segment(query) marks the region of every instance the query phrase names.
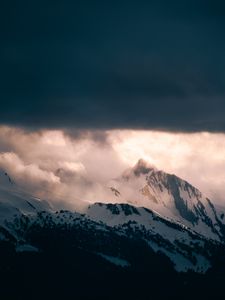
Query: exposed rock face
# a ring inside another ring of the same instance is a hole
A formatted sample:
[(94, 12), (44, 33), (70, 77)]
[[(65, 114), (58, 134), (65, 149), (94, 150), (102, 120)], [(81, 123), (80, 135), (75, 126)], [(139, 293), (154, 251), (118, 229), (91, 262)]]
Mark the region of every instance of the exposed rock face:
[[(187, 182), (174, 175), (165, 173), (147, 165), (141, 160), (133, 168), (126, 171), (126, 175), (116, 179), (107, 191), (113, 193), (115, 199), (125, 203), (96, 203), (88, 206), (84, 214), (68, 211), (53, 211), (46, 201), (42, 201), (18, 191), (4, 173), (2, 175), (7, 188), (0, 187), (0, 240), (10, 243), (16, 249), (43, 250), (49, 238), (56, 238), (56, 248), (57, 244), (58, 234), (67, 237), (66, 243), (71, 247), (72, 238), (76, 239), (77, 246), (91, 253), (97, 253), (102, 257), (112, 261), (121, 262), (128, 266), (135, 264), (127, 250), (134, 243), (137, 254), (140, 249), (156, 254), (160, 252), (172, 264), (177, 271), (184, 271), (193, 270), (197, 272), (205, 272), (212, 264), (212, 258), (215, 254), (218, 246), (223, 244), (225, 235), (224, 213), (218, 210), (209, 199), (205, 198), (200, 191)], [(143, 207), (139, 207), (144, 203)]]
[(224, 212), (221, 212), (210, 204), (207, 198), (196, 188), (186, 181), (172, 174), (169, 174), (155, 168), (142, 160), (139, 160), (135, 166), (125, 171), (122, 176), (118, 178), (111, 183), (116, 190), (120, 192), (120, 202), (125, 202), (137, 206), (143, 206), (155, 211), (161, 215), (180, 222), (201, 234), (205, 235), (210, 238), (218, 240), (224, 240), (223, 220)]

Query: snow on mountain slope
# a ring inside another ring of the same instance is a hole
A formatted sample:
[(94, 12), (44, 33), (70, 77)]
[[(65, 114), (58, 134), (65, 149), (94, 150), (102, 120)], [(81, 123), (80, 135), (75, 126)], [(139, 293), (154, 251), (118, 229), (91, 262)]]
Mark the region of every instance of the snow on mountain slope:
[(188, 241), (195, 237), (199, 237), (201, 236), (194, 232), (189, 228), (183, 225), (161, 217), (161, 216), (146, 208), (142, 207), (136, 207), (126, 204), (111, 204), (95, 203), (94, 205), (90, 205), (87, 211), (88, 216), (95, 221), (102, 222), (110, 226), (114, 227), (126, 224), (131, 222), (137, 226), (155, 234), (160, 234), (161, 236), (169, 241), (173, 241), (178, 238)]
[(11, 178), (7, 172), (6, 172), (2, 169), (0, 169), (0, 185), (6, 187), (10, 187), (14, 185), (15, 185), (15, 183)]
[[(127, 251), (130, 243), (146, 248), (155, 253), (162, 253), (173, 263), (176, 270), (184, 272), (191, 270), (203, 273), (207, 271), (211, 265), (211, 258), (213, 249), (218, 245), (215, 242), (208, 240), (180, 224), (175, 223), (162, 218), (153, 212), (145, 208), (139, 208), (133, 207), (127, 204), (107, 204), (97, 203), (89, 207), (86, 215), (75, 212), (66, 211), (52, 212), (38, 212), (36, 214), (17, 216), (5, 223), (5, 228), (14, 236), (10, 240), (14, 243), (17, 249), (28, 249), (37, 251), (42, 249), (41, 240), (46, 244), (45, 240), (53, 235), (58, 241), (58, 237), (63, 236), (66, 243), (75, 245), (84, 251), (92, 253), (100, 253), (103, 258), (117, 258), (121, 261), (126, 261), (128, 266), (132, 266), (132, 262)], [(136, 248), (131, 251), (137, 251)]]
[[(193, 270), (197, 272), (205, 272), (211, 265), (212, 250), (220, 244), (215, 241), (223, 238), (223, 214), (218, 212), (216, 207), (195, 188), (186, 182), (173, 175), (167, 174), (145, 165), (144, 161), (140, 161), (135, 167), (125, 172), (122, 177), (111, 182), (118, 186), (112, 186), (109, 190), (116, 200), (123, 202), (128, 201), (134, 203), (133, 205), (123, 203), (113, 204), (96, 203), (89, 206), (84, 214), (68, 211), (53, 211), (47, 202), (35, 198), (21, 191), (4, 171), (0, 173), (0, 239), (9, 241), (15, 245), (16, 249), (35, 249), (39, 249), (40, 244), (32, 244), (32, 240), (41, 232), (41, 237), (62, 234), (69, 237), (67, 242), (74, 244), (73, 238), (76, 237), (77, 246), (91, 253), (101, 253), (102, 258), (117, 258), (130, 264), (130, 260), (125, 251), (122, 255), (120, 247), (122, 243), (126, 249), (131, 241), (142, 244), (155, 253), (162, 253), (170, 259), (177, 271)], [(137, 207), (144, 203), (146, 207)], [(109, 246), (107, 241), (112, 241)]]
[(195, 231), (208, 237), (217, 240), (224, 240), (225, 227), (223, 223), (223, 213), (217, 210), (210, 200), (204, 196), (201, 192), (186, 181), (174, 175), (163, 172), (148, 164), (144, 160), (139, 160), (137, 164), (132, 168), (125, 171), (122, 176), (116, 179), (112, 180), (109, 184), (111, 188), (117, 191), (117, 197), (115, 197), (115, 202), (124, 203), (129, 203), (136, 206), (143, 206), (149, 208), (164, 217), (166, 217), (179, 222), (191, 228)]
[(186, 271), (190, 269), (204, 272), (211, 266), (204, 249), (206, 244), (206, 241), (204, 237), (194, 232), (189, 228), (179, 223), (163, 218), (155, 212), (143, 207), (136, 207), (126, 204), (110, 204), (96, 203), (88, 207), (87, 214), (92, 220), (104, 223), (114, 228), (121, 230), (121, 228), (128, 234), (133, 231), (136, 232), (139, 237), (142, 237), (155, 252), (160, 251), (170, 258), (175, 265), (175, 268), (179, 271)]
[(9, 238), (16, 238), (15, 232), (10, 230), (6, 225), (9, 221), (10, 222), (16, 218), (21, 218), (25, 215), (29, 215), (36, 214), (41, 211), (51, 211), (51, 208), (47, 201), (40, 200), (22, 191), (11, 178), (4, 170), (0, 170), (0, 239)]

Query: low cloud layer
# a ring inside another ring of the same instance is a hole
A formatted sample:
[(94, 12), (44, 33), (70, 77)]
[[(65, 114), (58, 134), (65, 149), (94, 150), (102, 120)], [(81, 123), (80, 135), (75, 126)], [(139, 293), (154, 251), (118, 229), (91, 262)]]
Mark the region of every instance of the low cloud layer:
[(173, 173), (188, 181), (198, 188), (209, 197), (218, 203), (225, 204), (225, 155), (224, 151), (225, 147), (225, 134), (214, 134), (206, 132), (189, 134), (179, 133), (174, 134), (165, 132), (143, 131), (117, 131), (112, 134), (112, 139), (115, 151), (121, 155), (126, 163), (137, 161), (140, 157), (145, 159), (157, 167), (169, 173)]
[(164, 132), (146, 131), (135, 131), (127, 130), (70, 132), (59, 130), (26, 131), (20, 128), (0, 126), (0, 168), (6, 170), (18, 185), (26, 191), (39, 197), (49, 200), (56, 206), (61, 207), (76, 208), (88, 203), (98, 201), (111, 201), (112, 194), (109, 190), (109, 184), (110, 180), (119, 176), (126, 169), (134, 165), (138, 159), (142, 158), (164, 171), (175, 174), (187, 180), (198, 188), (218, 204), (225, 205), (225, 157), (223, 149), (225, 149), (225, 135), (208, 133), (207, 132), (191, 134), (176, 134)]
[(0, 168), (6, 170), (18, 185), (28, 192), (51, 201), (62, 206), (75, 207), (80, 206), (82, 201), (86, 202), (91, 201), (104, 201), (103, 193), (108, 192), (107, 181), (121, 173), (128, 166), (121, 159), (107, 140), (107, 133), (95, 131), (89, 132), (86, 131), (69, 133), (57, 130), (28, 132), (21, 129), (4, 126), (0, 128)]

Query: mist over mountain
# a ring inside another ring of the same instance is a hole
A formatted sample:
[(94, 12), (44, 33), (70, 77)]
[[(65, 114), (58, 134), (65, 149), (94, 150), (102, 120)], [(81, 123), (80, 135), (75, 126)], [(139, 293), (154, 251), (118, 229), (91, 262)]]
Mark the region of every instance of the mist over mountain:
[[(202, 291), (201, 280), (210, 281), (211, 287), (215, 287), (218, 271), (225, 263), (221, 254), (225, 251), (225, 208), (218, 207), (193, 186), (175, 175), (169, 174), (159, 170), (150, 164), (141, 159), (131, 168), (127, 169), (117, 178), (110, 181), (108, 187), (101, 187), (105, 194), (103, 200), (94, 203), (92, 198), (77, 210), (59, 209), (55, 206), (25, 191), (14, 181), (12, 176), (1, 169), (0, 176), (0, 252), (3, 259), (0, 265), (0, 277), (5, 286), (1, 293), (12, 298), (28, 287), (33, 291), (35, 284), (27, 274), (32, 274), (32, 279), (37, 280), (37, 276), (43, 277), (50, 286), (46, 287), (44, 298), (53, 296), (58, 299), (64, 294), (75, 293), (79, 299), (91, 297), (91, 293), (85, 291), (85, 284), (91, 284), (96, 293), (103, 297), (112, 283), (103, 281), (105, 274), (117, 283), (115, 289), (119, 294), (118, 299), (122, 299), (126, 293), (132, 299), (138, 295), (144, 297), (148, 285), (145, 281), (146, 275), (154, 285), (151, 291), (154, 296), (165, 297), (164, 292), (158, 292), (159, 278), (167, 281), (166, 286), (170, 295), (175, 292), (168, 287), (174, 282), (179, 285), (175, 298), (186, 289), (185, 284), (198, 286), (195, 295), (212, 293), (209, 288)], [(61, 287), (58, 293), (56, 288), (49, 287), (56, 281), (56, 273), (61, 279)], [(10, 282), (17, 287), (17, 291), (11, 290), (6, 278), (11, 278)], [(134, 287), (127, 289), (132, 281), (136, 277)], [(42, 295), (38, 292), (33, 299), (37, 299)], [(101, 282), (99, 287), (93, 276)], [(71, 275), (75, 282), (71, 286)], [(123, 285), (119, 285), (119, 280), (123, 280)], [(24, 297), (30, 297), (28, 292)], [(117, 297), (113, 292), (112, 298)], [(140, 292), (139, 287), (144, 284)], [(217, 295), (218, 290), (213, 294)]]
[(109, 193), (110, 181), (118, 177), (126, 170), (132, 167), (141, 158), (159, 169), (182, 178), (191, 183), (215, 203), (223, 206), (224, 184), (224, 158), (220, 149), (225, 148), (223, 135), (209, 134), (205, 133), (189, 135), (154, 132), (119, 131), (78, 131), (73, 133), (61, 130), (55, 130), (29, 131), (24, 129), (0, 126), (0, 167), (9, 174), (13, 174), (14, 181), (24, 190), (38, 197), (47, 199), (52, 203), (60, 208), (79, 209), (80, 204), (86, 201), (96, 202), (101, 201), (114, 201), (113, 195)]

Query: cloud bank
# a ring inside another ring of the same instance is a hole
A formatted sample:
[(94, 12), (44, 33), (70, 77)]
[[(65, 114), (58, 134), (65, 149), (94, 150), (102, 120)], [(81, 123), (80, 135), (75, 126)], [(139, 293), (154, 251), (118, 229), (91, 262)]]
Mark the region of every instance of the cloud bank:
[(50, 201), (57, 207), (77, 208), (90, 202), (103, 201), (113, 201), (113, 196), (109, 189), (110, 180), (119, 176), (128, 168), (134, 165), (141, 157), (158, 168), (170, 173), (174, 173), (190, 182), (218, 204), (225, 205), (225, 155), (223, 149), (225, 149), (225, 135), (208, 133), (206, 132), (190, 134), (149, 131), (123, 130), (99, 131), (68, 132), (61, 130), (26, 131), (20, 128), (0, 126), (0, 168), (8, 172), (17, 184), (27, 192)]
[(56, 205), (76, 208), (82, 204), (82, 202), (104, 201), (103, 196), (108, 192), (107, 181), (121, 173), (127, 166), (121, 159), (113, 148), (106, 140), (107, 133), (91, 132), (64, 132), (59, 130), (45, 131), (25, 131), (22, 129), (2, 126), (0, 129), (0, 168), (7, 171), (17, 184), (24, 190), (37, 196), (51, 201)]
[(1, 28), (0, 65), (0, 95), (1, 101), (0, 116), (1, 124), (39, 128), (85, 128), (108, 129), (123, 128), (150, 129), (185, 132), (200, 131), (225, 132), (225, 81), (225, 41), (224, 37), (225, 19), (225, 3), (221, 1), (199, 0), (167, 1), (163, 0), (151, 1), (134, 1), (130, 0), (108, 1), (77, 0), (58, 2), (53, 5), (51, 1), (33, 1), (24, 5), (23, 1), (12, 3), (6, 0), (0, 13)]

